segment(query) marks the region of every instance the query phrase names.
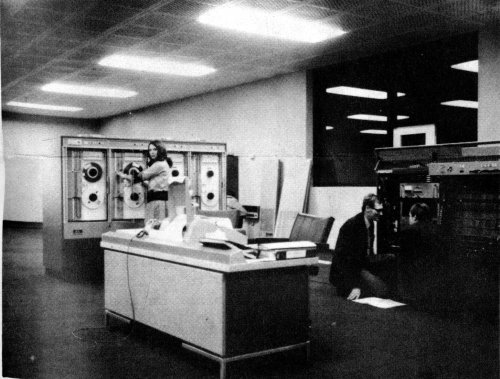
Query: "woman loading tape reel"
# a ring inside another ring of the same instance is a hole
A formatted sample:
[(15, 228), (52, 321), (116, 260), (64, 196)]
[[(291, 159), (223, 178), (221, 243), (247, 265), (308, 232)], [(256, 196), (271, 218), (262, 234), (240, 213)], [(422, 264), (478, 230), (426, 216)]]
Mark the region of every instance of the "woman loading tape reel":
[(150, 219), (162, 220), (168, 216), (168, 207), (167, 209), (169, 180), (171, 174), (169, 169), (173, 166), (171, 159), (167, 157), (167, 152), (161, 141), (155, 140), (149, 143), (148, 148), (147, 169), (141, 170), (134, 167), (129, 167), (128, 173), (118, 171), (117, 175), (121, 178), (129, 182), (130, 186), (141, 181), (145, 185), (147, 189), (145, 220), (146, 225)]

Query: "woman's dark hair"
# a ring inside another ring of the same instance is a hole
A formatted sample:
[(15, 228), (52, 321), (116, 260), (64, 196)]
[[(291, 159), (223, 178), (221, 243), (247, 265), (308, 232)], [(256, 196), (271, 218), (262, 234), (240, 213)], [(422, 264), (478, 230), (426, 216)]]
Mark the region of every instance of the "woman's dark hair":
[(148, 167), (152, 165), (154, 163), (158, 161), (166, 161), (168, 162), (169, 166), (171, 166), (169, 162), (168, 161), (171, 159), (167, 157), (167, 152), (164, 146), (161, 141), (157, 140), (153, 140), (155, 141), (151, 141), (148, 145), (148, 150), (150, 146), (150, 145), (154, 145), (156, 147), (157, 151), (157, 156), (155, 159), (151, 159), (149, 155), (149, 149), (147, 154), (148, 160), (147, 158), (147, 163)]
[(422, 222), (426, 222), (430, 221), (430, 210), (429, 206), (425, 203), (415, 203), (410, 209), (410, 214), (415, 217), (417, 221)]

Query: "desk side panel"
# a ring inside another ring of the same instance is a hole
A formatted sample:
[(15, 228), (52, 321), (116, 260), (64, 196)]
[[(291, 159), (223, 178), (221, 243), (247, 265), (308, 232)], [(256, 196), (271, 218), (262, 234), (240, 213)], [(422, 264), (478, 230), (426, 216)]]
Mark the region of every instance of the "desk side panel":
[(105, 254), (105, 303), (106, 309), (113, 311), (181, 339), (192, 344), (217, 354), (223, 355), (223, 332), (224, 328), (223, 309), (224, 290), (222, 274), (179, 264), (107, 250)]
[(227, 275), (226, 326), (226, 354), (230, 356), (261, 351), (305, 342), (309, 340), (309, 292), (307, 267), (300, 266), (261, 271), (234, 273)]
[[(137, 257), (131, 257), (131, 278), (137, 278), (140, 271), (150, 274), (141, 276), (148, 285), (147, 293), (141, 295), (137, 302), (137, 319), (142, 322), (197, 346), (218, 354), (223, 354), (223, 275), (218, 273), (183, 265)], [(132, 288), (138, 288), (134, 279)], [(133, 291), (134, 299), (139, 297)]]
[(127, 255), (119, 252), (108, 250), (104, 250), (104, 266), (105, 276), (104, 280), (105, 296), (105, 309), (112, 311), (129, 318), (133, 320), (132, 306), (128, 283), (127, 268)]

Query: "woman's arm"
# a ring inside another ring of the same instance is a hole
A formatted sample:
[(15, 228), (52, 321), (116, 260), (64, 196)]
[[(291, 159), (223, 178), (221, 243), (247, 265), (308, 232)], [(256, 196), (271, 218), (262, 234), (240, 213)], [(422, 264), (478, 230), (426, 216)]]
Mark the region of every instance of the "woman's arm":
[(133, 182), (133, 178), (132, 175), (125, 174), (125, 173), (121, 171), (117, 171), (116, 173), (120, 178), (125, 180), (129, 182), (131, 184)]

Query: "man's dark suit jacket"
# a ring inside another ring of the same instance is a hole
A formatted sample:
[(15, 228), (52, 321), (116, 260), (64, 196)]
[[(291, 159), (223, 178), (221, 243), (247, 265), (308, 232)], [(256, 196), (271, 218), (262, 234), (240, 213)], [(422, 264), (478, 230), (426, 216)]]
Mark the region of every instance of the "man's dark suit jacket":
[(337, 293), (342, 296), (347, 296), (352, 289), (360, 286), (360, 274), (362, 269), (367, 269), (369, 265), (367, 254), (368, 240), (368, 231), (365, 222), (363, 213), (359, 213), (345, 222), (340, 229), (336, 245), (330, 273), (330, 282), (337, 287)]

